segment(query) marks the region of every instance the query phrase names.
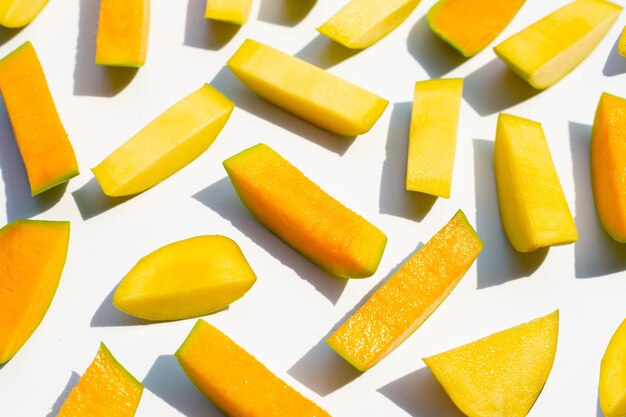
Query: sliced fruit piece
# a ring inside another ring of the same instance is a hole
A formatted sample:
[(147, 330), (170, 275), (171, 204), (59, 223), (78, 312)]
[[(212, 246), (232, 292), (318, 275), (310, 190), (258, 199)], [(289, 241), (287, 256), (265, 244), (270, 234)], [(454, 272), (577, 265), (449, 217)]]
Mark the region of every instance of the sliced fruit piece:
[(222, 21), (239, 25), (243, 25), (248, 20), (252, 5), (252, 0), (207, 0), (205, 14), (205, 18), (215, 20)]
[(468, 270), (482, 249), (483, 244), (461, 210), (448, 223), (405, 263), (349, 318), (326, 340), (329, 346), (361, 372), (372, 367), (389, 354), (416, 330), (448, 296)]
[(624, 320), (611, 338), (601, 362), (599, 386), (599, 398), (601, 409), (606, 417), (622, 417), (626, 416), (626, 320)]
[(68, 222), (18, 220), (0, 229), (0, 301), (0, 364), (7, 362), (23, 345), (39, 325), (47, 311), (55, 294), (65, 262), (68, 247), (70, 227)]
[(275, 375), (255, 358), (220, 331), (203, 320), (198, 320), (186, 339), (175, 354), (181, 366), (192, 382), (216, 405), (228, 416), (271, 417), (330, 417), (330, 415), (314, 403), (303, 396)]
[(548, 246), (572, 243), (578, 240), (577, 229), (567, 203), (540, 123), (507, 114), (500, 114), (498, 121), (494, 152), (495, 172), (500, 216), (505, 233), (513, 247), (519, 252), (528, 252)]
[(525, 0), (510, 0), (506, 1), (496, 0), (440, 0), (428, 11), (427, 18), (430, 28), (441, 38), (457, 50), (465, 57), (473, 56), (482, 50), (497, 37), (499, 33), (503, 30), (518, 12)]
[(142, 192), (156, 185), (184, 167), (204, 152), (214, 141), (228, 120), (234, 108), (234, 104), (220, 92), (206, 83), (199, 89), (178, 102), (160, 115), (106, 158), (92, 170), (104, 193), (111, 197), (132, 195)]
[(32, 44), (28, 41), (0, 61), (0, 88), (13, 129), (16, 141), (27, 171), (32, 195), (36, 195), (64, 182), (79, 174), (78, 166), (73, 149), (58, 114), (42, 68)]
[(98, 416), (115, 417), (130, 417), (134, 416), (143, 392), (143, 385), (126, 370), (115, 358), (102, 342), (97, 355), (80, 379), (78, 384), (72, 390), (61, 408), (57, 417), (94, 417)]
[(345, 46), (352, 49), (364, 49), (379, 41), (402, 23), (419, 4), (420, 0), (350, 0), (343, 8), (317, 29), (320, 33)]
[(604, 0), (575, 0), (509, 38), (494, 48), (497, 55), (516, 73), (536, 89), (545, 89), (559, 81), (583, 61), (604, 37), (617, 18), (623, 7)]
[(449, 198), (454, 164), (460, 108), (463, 86), (463, 79), (435, 79), (416, 83), (415, 88), (409, 140), (406, 181), (406, 189), (434, 195), (440, 197)]
[(370, 277), (376, 270), (380, 262), (387, 240), (385, 234), (366, 220), (343, 205), (325, 192), (295, 167), (265, 144), (258, 144), (224, 161), (224, 166), (239, 197), (248, 210), (266, 227), (293, 248), (321, 267), (338, 276), (348, 278)]
[(150, 0), (101, 0), (100, 6), (96, 48), (96, 54), (95, 63), (100, 65), (134, 67), (139, 67), (144, 65), (147, 53), (150, 16)]
[(463, 413), (471, 417), (522, 417), (527, 415), (543, 388), (552, 368), (557, 348), (559, 320), (559, 313), (556, 311), (548, 315), (500, 332), (443, 353), (423, 359), (452, 400)]
[(618, 42), (618, 50), (619, 54), (626, 57), (626, 27), (625, 27), (622, 32), (622, 33)]
[(47, 3), (49, 0), (0, 0), (0, 25), (11, 28), (17, 28), (26, 26), (36, 17)]
[(342, 135), (353, 136), (363, 134), (370, 130), (388, 105), (388, 101), (306, 62), (248, 38), (226, 64), (241, 81), (257, 94), (276, 105), (322, 128)]
[(204, 315), (220, 310), (243, 296), (256, 281), (256, 276), (236, 243), (227, 237), (216, 235), (212, 236), (199, 236), (169, 244), (151, 253), (140, 260), (123, 279), (114, 293), (113, 304), (125, 313), (148, 320), (177, 320)]

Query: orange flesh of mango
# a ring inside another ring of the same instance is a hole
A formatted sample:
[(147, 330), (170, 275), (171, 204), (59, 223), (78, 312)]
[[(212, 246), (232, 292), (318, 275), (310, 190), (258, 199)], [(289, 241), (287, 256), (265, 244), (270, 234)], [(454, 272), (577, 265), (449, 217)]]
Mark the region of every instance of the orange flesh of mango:
[(27, 42), (0, 61), (0, 88), (13, 129), (16, 141), (27, 171), (32, 194), (36, 195), (70, 179), (78, 174), (78, 166), (74, 152), (56, 109), (44, 73), (32, 44)]
[(262, 417), (330, 417), (328, 413), (296, 391), (275, 375), (260, 362), (216, 328), (202, 320), (198, 320), (188, 337), (178, 350), (176, 356), (187, 375), (198, 388), (228, 416)]
[(340, 355), (359, 370), (364, 371), (375, 365), (398, 346), (418, 328), (451, 292), (472, 264), (484, 245), (460, 210), (446, 226), (418, 251), (366, 301), (364, 305), (335, 331), (326, 342)]

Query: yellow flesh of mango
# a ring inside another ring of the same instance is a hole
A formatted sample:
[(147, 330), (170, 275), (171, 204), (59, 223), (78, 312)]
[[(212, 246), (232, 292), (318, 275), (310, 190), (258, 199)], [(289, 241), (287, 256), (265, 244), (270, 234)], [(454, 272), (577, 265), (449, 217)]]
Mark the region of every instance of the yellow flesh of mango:
[(240, 25), (244, 24), (248, 19), (252, 4), (252, 0), (208, 0), (206, 6), (204, 17), (208, 19), (217, 20)]
[(0, 0), (0, 25), (11, 28), (17, 28), (25, 26), (31, 22), (39, 13), (47, 3), (49, 0)]
[(622, 417), (626, 416), (626, 320), (624, 320), (613, 335), (602, 359), (601, 364), (599, 387), (599, 397), (601, 409), (606, 417)]

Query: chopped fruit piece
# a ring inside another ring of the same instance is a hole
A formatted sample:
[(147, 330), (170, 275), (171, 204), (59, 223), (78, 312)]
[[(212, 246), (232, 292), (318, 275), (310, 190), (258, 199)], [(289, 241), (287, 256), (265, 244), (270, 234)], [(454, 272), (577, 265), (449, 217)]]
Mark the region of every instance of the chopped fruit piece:
[(0, 25), (11, 28), (19, 28), (28, 25), (40, 12), (49, 0), (0, 0)]
[(205, 14), (205, 18), (209, 19), (222, 21), (239, 25), (243, 25), (248, 19), (252, 5), (252, 0), (207, 0)]
[(622, 417), (626, 416), (626, 320), (624, 320), (611, 338), (601, 362), (599, 389), (599, 398), (601, 409), (606, 417)]

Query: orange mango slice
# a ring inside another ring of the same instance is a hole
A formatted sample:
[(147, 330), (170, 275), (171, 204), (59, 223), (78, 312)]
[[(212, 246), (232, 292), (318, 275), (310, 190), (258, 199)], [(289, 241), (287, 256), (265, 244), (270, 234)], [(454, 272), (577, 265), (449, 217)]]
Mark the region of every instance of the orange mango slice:
[(543, 388), (552, 368), (557, 348), (559, 320), (559, 313), (556, 311), (548, 315), (497, 333), (471, 343), (425, 359), (425, 362), (452, 400), (463, 413), (470, 417), (523, 417), (527, 415)]
[(28, 25), (39, 13), (47, 3), (49, 0), (0, 0), (0, 25), (11, 28), (19, 28)]
[(626, 416), (626, 320), (624, 320), (611, 338), (601, 362), (599, 385), (599, 398), (601, 409), (606, 417), (622, 417)]
[(101, 343), (98, 353), (90, 365), (80, 379), (79, 383), (72, 390), (60, 410), (58, 417), (133, 417), (139, 404), (143, 390), (143, 385), (126, 370), (115, 358), (103, 343)]
[(0, 229), (0, 301), (0, 364), (7, 362), (23, 345), (39, 325), (51, 304), (61, 277), (66, 258), (69, 241), (70, 226), (68, 222), (18, 220)]
[(228, 416), (267, 417), (331, 417), (328, 413), (281, 380), (254, 357), (217, 329), (204, 321), (199, 319), (186, 339), (175, 354), (182, 368), (194, 384), (216, 405)]
[(36, 195), (66, 181), (79, 174), (78, 166), (73, 149), (55, 107), (44, 73), (32, 44), (27, 42), (0, 60), (0, 87), (18, 146), (27, 171), (32, 194)]
[(265, 226), (293, 248), (312, 261), (328, 271), (340, 277), (355, 278), (371, 276), (377, 269), (386, 245), (387, 239), (383, 232), (327, 194), (300, 171), (268, 146), (263, 144), (258, 144), (224, 161), (224, 166), (239, 197), (248, 210)]
[(372, 367), (389, 354), (416, 330), (445, 299), (455, 287), (473, 263), (482, 249), (483, 243), (467, 220), (463, 212), (459, 211), (451, 220), (404, 264), (349, 318), (326, 340), (329, 346), (361, 372)]
[(226, 22), (239, 25), (243, 25), (248, 20), (252, 5), (252, 0), (207, 0), (204, 18)]
[(518, 12), (525, 0), (510, 0), (506, 1), (496, 0), (440, 0), (428, 11), (427, 18), (429, 25), (436, 34), (466, 57), (473, 56), (482, 50), (497, 37), (499, 33), (503, 30)]

